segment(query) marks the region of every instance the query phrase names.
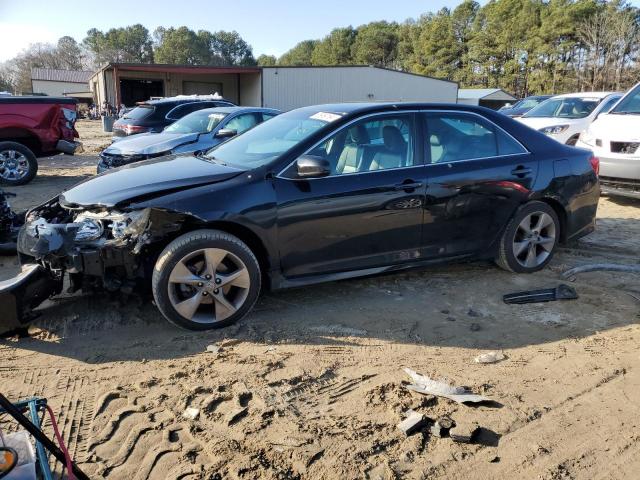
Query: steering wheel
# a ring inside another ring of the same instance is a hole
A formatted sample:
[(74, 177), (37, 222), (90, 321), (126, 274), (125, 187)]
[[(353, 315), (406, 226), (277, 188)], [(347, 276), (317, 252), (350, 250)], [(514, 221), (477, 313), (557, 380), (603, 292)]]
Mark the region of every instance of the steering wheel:
[(7, 447), (0, 447), (0, 479), (8, 475), (16, 466), (18, 462), (18, 453), (14, 449)]

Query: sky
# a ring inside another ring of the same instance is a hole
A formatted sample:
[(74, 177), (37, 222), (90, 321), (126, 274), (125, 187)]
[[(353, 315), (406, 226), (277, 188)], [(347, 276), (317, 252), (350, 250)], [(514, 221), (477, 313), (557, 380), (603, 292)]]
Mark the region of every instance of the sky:
[(140, 23), (146, 26), (151, 32), (158, 26), (186, 26), (194, 30), (236, 30), (252, 47), (256, 57), (262, 54), (281, 55), (301, 40), (321, 38), (337, 26), (357, 26), (372, 21), (383, 20), (400, 22), (429, 11), (436, 11), (444, 6), (455, 7), (462, 0), (230, 0), (221, 1), (201, 0), (131, 0), (118, 2), (85, 0), (0, 0), (0, 63), (13, 57), (32, 42), (54, 42), (61, 36), (69, 35), (80, 41), (84, 38), (87, 30), (93, 27), (103, 30)]

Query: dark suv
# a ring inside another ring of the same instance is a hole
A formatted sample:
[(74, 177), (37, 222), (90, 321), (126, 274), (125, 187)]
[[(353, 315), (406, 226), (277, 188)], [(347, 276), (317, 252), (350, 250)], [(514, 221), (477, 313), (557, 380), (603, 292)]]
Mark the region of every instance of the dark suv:
[(167, 126), (186, 115), (195, 111), (207, 108), (236, 106), (235, 104), (217, 96), (191, 95), (193, 96), (180, 96), (147, 101), (139, 104), (114, 123), (113, 128), (114, 137), (122, 137), (139, 133), (160, 132)]

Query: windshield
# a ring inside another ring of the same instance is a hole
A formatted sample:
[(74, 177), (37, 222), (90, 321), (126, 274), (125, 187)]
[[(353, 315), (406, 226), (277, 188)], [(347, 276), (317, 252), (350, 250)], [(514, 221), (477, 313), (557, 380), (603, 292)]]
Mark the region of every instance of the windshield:
[(574, 119), (587, 117), (596, 107), (602, 99), (587, 97), (582, 98), (576, 97), (565, 97), (546, 100), (528, 112), (523, 116), (528, 118), (535, 117), (548, 117)]
[(208, 133), (214, 130), (228, 114), (224, 113), (211, 113), (205, 110), (201, 110), (187, 115), (165, 128), (164, 131), (168, 133), (178, 133), (182, 134), (195, 133)]
[(296, 110), (280, 115), (249, 130), (241, 135), (221, 144), (208, 152), (205, 157), (227, 164), (251, 168), (255, 168), (266, 164), (295, 146), (332, 121), (341, 117), (337, 114), (321, 112), (310, 112), (308, 108), (301, 110)]
[(541, 103), (544, 99), (536, 98), (526, 98), (521, 101), (517, 104), (517, 108), (523, 108), (530, 109)]
[(125, 114), (123, 118), (126, 119), (131, 119), (140, 120), (145, 118), (151, 115), (154, 111), (156, 107), (149, 105), (142, 105), (134, 108), (130, 111)]
[(640, 85), (639, 85), (627, 94), (610, 112), (612, 114), (640, 114)]

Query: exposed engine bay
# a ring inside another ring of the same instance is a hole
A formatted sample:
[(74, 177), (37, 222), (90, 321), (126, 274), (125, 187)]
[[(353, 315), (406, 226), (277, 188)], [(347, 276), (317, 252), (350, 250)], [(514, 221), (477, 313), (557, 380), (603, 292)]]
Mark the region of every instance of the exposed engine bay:
[(25, 276), (38, 276), (38, 282), (22, 280), (25, 285), (38, 284), (37, 291), (22, 292), (19, 287), (1, 295), (14, 295), (17, 304), (22, 305), (14, 315), (13, 324), (27, 322), (33, 317), (32, 310), (48, 297), (62, 292), (65, 276), (69, 283), (67, 292), (72, 293), (80, 290), (89, 292), (102, 290), (129, 293), (149, 275), (157, 254), (172, 237), (172, 232), (178, 232), (189, 216), (155, 208), (124, 210), (99, 208), (89, 209), (64, 208), (56, 198), (28, 212), (24, 224), (18, 236), (18, 254)]

